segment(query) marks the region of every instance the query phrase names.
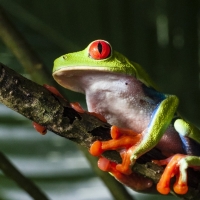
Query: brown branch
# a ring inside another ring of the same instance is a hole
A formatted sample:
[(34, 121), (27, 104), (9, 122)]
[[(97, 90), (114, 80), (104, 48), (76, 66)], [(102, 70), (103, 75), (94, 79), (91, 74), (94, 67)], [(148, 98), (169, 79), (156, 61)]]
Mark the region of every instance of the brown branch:
[[(110, 134), (110, 129), (111, 125), (101, 121), (97, 118), (87, 113), (78, 113), (73, 109), (71, 107), (68, 101), (55, 96), (43, 87), (23, 77), (2, 64), (0, 66), (0, 102), (31, 120), (32, 120), (44, 126), (49, 130), (60, 136), (64, 137), (88, 148), (96, 140), (107, 140), (111, 139)], [(146, 162), (153, 160), (154, 159), (161, 159), (162, 155), (155, 148), (139, 159), (139, 161), (147, 164), (142, 164), (136, 163), (133, 168), (134, 171), (150, 178), (156, 183), (157, 183), (164, 168)], [(191, 173), (189, 176), (189, 184), (190, 188), (188, 193), (181, 197), (185, 199), (195, 199), (200, 197), (200, 191), (198, 190), (199, 184), (199, 172)], [(119, 154), (115, 151), (108, 151), (103, 155), (107, 158), (120, 164), (121, 160)]]
[[(71, 108), (68, 102), (60, 98), (54, 96), (47, 90), (43, 87), (23, 77), (12, 70), (8, 68), (2, 64), (0, 64), (0, 102), (31, 120), (41, 124), (45, 126), (50, 130), (55, 133), (61, 136), (72, 140), (84, 146), (89, 146), (95, 138), (102, 138), (97, 136), (93, 138), (89, 132), (102, 124), (103, 126), (100, 128), (109, 130), (109, 125), (100, 121), (94, 117), (90, 115), (82, 114), (83, 119), (82, 122), (79, 122), (81, 116)], [(115, 190), (107, 184), (113, 196), (117, 199), (122, 199), (133, 200), (129, 193), (115, 181)], [(109, 175), (107, 176), (98, 173), (103, 180), (107, 177), (108, 181), (113, 181)], [(86, 122), (85, 126), (81, 127), (81, 123), (85, 123)], [(73, 122), (73, 126), (69, 124)], [(100, 131), (96, 130), (95, 133)]]

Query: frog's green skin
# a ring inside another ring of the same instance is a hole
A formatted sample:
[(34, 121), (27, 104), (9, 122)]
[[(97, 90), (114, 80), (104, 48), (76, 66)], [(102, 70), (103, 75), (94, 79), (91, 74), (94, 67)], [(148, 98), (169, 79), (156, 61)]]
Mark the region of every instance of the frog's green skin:
[[(180, 163), (185, 164), (180, 167), (181, 173), (185, 174), (185, 168), (193, 165), (200, 166), (200, 160), (198, 156), (200, 156), (200, 144), (199, 130), (195, 127), (181, 118), (177, 116), (176, 111), (178, 104), (178, 98), (173, 95), (168, 95), (158, 92), (154, 84), (150, 79), (141, 66), (128, 60), (125, 56), (111, 49), (110, 55), (106, 58), (96, 60), (89, 55), (91, 45), (95, 43), (92, 42), (82, 51), (67, 54), (56, 59), (54, 63), (53, 74), (54, 79), (61, 85), (66, 88), (85, 94), (89, 112), (96, 112), (102, 114), (107, 120), (111, 124), (124, 128), (132, 129), (135, 133), (142, 133), (143, 139), (134, 149), (131, 156), (131, 162), (134, 163), (136, 159), (151, 149), (156, 146), (169, 155), (173, 155), (177, 153), (196, 156), (190, 156), (184, 157)], [(100, 42), (107, 42), (102, 40)]]

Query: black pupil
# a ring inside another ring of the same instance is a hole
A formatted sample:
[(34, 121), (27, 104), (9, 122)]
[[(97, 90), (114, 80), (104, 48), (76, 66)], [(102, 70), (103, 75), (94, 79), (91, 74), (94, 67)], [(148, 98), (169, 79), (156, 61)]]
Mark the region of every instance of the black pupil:
[(101, 55), (102, 52), (102, 45), (99, 41), (98, 46), (98, 50)]

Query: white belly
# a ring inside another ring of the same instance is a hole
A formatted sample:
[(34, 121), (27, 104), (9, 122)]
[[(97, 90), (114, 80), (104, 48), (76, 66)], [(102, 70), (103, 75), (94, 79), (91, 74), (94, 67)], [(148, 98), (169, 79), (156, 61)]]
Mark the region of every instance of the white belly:
[(151, 115), (156, 106), (151, 104), (147, 101), (146, 97), (139, 95), (141, 94), (126, 96), (126, 97), (120, 92), (100, 91), (97, 93), (93, 93), (93, 95), (88, 95), (86, 92), (86, 98), (89, 112), (95, 112), (103, 115), (106, 119), (111, 125), (116, 125), (119, 127), (132, 129), (134, 131), (140, 133), (147, 127), (150, 121), (151, 117)]
[(85, 92), (88, 109), (91, 112), (95, 112), (103, 115), (107, 119), (108, 123), (124, 128), (129, 128), (139, 133), (143, 131), (148, 125), (150, 121), (152, 113), (157, 105), (154, 100), (149, 97), (143, 90), (144, 84), (135, 78), (136, 77), (126, 75), (103, 72), (99, 73), (91, 73), (83, 76), (77, 77), (80, 84), (80, 90)]

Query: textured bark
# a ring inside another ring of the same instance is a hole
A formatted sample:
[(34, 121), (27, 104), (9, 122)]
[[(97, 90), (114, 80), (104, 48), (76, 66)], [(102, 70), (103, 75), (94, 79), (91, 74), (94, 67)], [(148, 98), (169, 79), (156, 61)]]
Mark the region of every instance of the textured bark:
[[(97, 118), (86, 112), (84, 113), (78, 113), (71, 107), (68, 101), (53, 94), (43, 87), (29, 80), (18, 74), (4, 65), (0, 63), (0, 102), (31, 120), (36, 122), (44, 126), (49, 130), (60, 136), (64, 137), (88, 148), (96, 140), (103, 140), (103, 141), (111, 139), (110, 134), (110, 129), (111, 125), (101, 121)], [(152, 179), (156, 184), (159, 180), (163, 170), (163, 168), (148, 162), (154, 159), (162, 159), (163, 157), (161, 153), (157, 149), (153, 149), (139, 159), (137, 163), (133, 167), (134, 171), (144, 176)], [(191, 171), (189, 175), (189, 181), (190, 189), (188, 193), (181, 198), (183, 199), (198, 199), (200, 194), (198, 189), (199, 181), (199, 173)], [(108, 151), (103, 154), (107, 158), (120, 164), (121, 160), (119, 154), (115, 151)]]

